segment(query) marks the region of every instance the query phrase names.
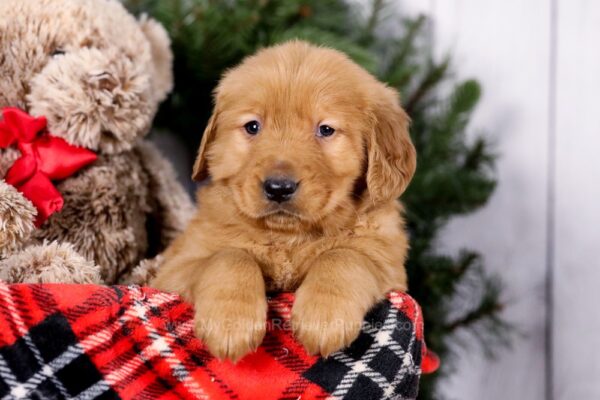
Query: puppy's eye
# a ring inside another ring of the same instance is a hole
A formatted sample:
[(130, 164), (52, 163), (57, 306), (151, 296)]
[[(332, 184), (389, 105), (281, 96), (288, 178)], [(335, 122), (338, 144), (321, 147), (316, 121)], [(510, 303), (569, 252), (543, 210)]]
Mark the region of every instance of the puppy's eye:
[(55, 57), (65, 55), (65, 51), (62, 49), (58, 48), (51, 52), (51, 57)]
[(319, 127), (317, 136), (323, 137), (327, 137), (331, 136), (335, 133), (335, 129), (327, 125), (320, 125)]
[(255, 135), (259, 133), (261, 126), (260, 128), (260, 123), (257, 121), (253, 120), (245, 124), (244, 127), (247, 133), (251, 135)]

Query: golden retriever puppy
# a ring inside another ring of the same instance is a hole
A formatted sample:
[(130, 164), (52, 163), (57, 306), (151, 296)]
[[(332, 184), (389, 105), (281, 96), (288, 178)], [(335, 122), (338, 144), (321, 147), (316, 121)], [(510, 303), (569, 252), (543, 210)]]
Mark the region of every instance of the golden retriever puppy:
[(222, 359), (237, 360), (260, 345), (265, 332), (267, 305), (266, 290), (297, 291), (292, 313), (292, 328), (296, 337), (310, 353), (326, 356), (348, 345), (358, 336), (365, 313), (391, 289), (406, 290), (407, 282), (404, 266), (408, 245), (400, 206), (396, 200), (405, 190), (415, 170), (416, 155), (408, 133), (409, 119), (400, 106), (397, 92), (381, 83), (339, 51), (313, 46), (299, 40), (262, 50), (225, 74), (215, 92), (215, 107), (203, 137), (192, 178), (199, 180), (210, 177), (210, 182), (198, 190), (199, 209), (186, 231), (167, 250), (164, 264), (153, 284), (157, 288), (178, 293), (196, 306), (195, 331), (214, 355)]

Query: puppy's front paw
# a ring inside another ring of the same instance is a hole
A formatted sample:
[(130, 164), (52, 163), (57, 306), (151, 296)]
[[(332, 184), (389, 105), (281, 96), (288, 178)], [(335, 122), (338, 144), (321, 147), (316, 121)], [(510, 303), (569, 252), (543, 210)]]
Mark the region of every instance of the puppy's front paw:
[(196, 334), (214, 356), (222, 360), (228, 359), (235, 362), (258, 347), (264, 338), (266, 327), (267, 304), (265, 296), (250, 300), (246, 299), (242, 300), (233, 298), (225, 300), (208, 300), (204, 299), (196, 303), (195, 330)]
[(295, 336), (304, 346), (310, 354), (318, 354), (325, 357), (350, 345), (359, 336), (364, 316), (360, 307), (348, 299), (330, 294), (311, 293), (311, 291), (300, 288), (296, 294), (296, 299), (292, 312), (292, 326)]

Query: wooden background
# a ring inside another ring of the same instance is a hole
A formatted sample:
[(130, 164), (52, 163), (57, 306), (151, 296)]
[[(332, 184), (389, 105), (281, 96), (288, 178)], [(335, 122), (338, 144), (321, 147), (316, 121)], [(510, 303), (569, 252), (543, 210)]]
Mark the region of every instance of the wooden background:
[(507, 285), (506, 317), (517, 325), (521, 333), (511, 350), (503, 351), (495, 362), (486, 360), (474, 349), (464, 353), (458, 367), (458, 372), (445, 382), (443, 392), (449, 398), (469, 400), (522, 399), (600, 399), (600, 295), (600, 263), (595, 253), (600, 247), (600, 103), (597, 99), (600, 88), (600, 0), (398, 0), (398, 8), (407, 13), (424, 13), (432, 17), (431, 29), (436, 55), (452, 54), (458, 78), (476, 77), (484, 87), (484, 97), (471, 126), (473, 132), (484, 132), (496, 143), (500, 158), (498, 166), (499, 187), (488, 206), (471, 216), (453, 221), (440, 239), (440, 246), (454, 251), (466, 245), (482, 252), (489, 268), (501, 274)]

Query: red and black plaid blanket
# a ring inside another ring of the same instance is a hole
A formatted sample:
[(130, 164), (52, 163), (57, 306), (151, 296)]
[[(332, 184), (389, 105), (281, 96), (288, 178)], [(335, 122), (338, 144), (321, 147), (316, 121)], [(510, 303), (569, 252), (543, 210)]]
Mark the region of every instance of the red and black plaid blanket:
[(268, 334), (259, 350), (234, 365), (228, 362), (220, 362), (211, 356), (192, 332), (193, 309), (177, 296), (139, 287), (107, 287), (84, 285), (6, 285), (0, 281), (0, 399), (241, 399), (358, 399), (416, 399), (424, 349), (421, 313), (417, 303), (408, 295), (393, 293), (369, 313), (360, 336), (351, 347), (326, 359), (308, 356), (284, 327), (289, 320), (293, 294), (281, 294), (270, 298)]

